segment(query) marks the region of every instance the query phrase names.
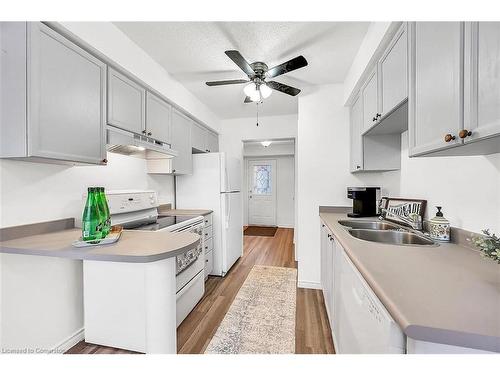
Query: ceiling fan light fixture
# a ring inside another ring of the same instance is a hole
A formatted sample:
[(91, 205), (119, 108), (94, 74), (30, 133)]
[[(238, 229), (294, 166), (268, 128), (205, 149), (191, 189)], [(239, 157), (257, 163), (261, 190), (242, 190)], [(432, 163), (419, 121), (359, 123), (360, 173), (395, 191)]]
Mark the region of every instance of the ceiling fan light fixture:
[(258, 91), (257, 88), (256, 84), (254, 82), (250, 82), (249, 84), (245, 86), (243, 90), (246, 95), (250, 97), (253, 97), (251, 96), (256, 94), (254, 93)]
[(262, 98), (266, 99), (267, 98), (271, 95), (272, 91), (272, 90), (268, 85), (264, 83), (265, 84), (261, 84), (259, 88), (262, 96)]

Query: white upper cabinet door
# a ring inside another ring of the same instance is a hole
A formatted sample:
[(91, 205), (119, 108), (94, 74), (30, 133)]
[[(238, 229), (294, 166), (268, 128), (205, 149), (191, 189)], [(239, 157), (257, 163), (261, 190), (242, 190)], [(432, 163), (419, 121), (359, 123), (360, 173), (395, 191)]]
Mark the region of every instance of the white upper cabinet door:
[(363, 119), (363, 114), (362, 97), (358, 97), (350, 109), (350, 152), (351, 172), (359, 171), (363, 169), (362, 139), (361, 135)]
[(378, 78), (377, 69), (374, 70), (371, 75), (368, 79), (365, 85), (362, 90), (363, 108), (363, 123), (361, 133), (363, 133), (374, 125), (375, 125), (380, 116), (378, 111), (379, 106), (378, 101)]
[(28, 92), (29, 102), (28, 142), (29, 156), (88, 163), (105, 163), (105, 113), (106, 65), (42, 23), (28, 23)]
[(460, 135), (466, 143), (500, 134), (500, 22), (471, 22), (466, 24), (465, 75), (465, 119), (464, 130)]
[(207, 130), (194, 122), (192, 122), (191, 128), (192, 148), (194, 148), (199, 151), (206, 152), (207, 152), (206, 137), (207, 139)]
[(146, 92), (144, 88), (119, 72), (109, 68), (108, 71), (108, 124), (140, 134), (145, 132), (145, 100)]
[(385, 115), (407, 98), (407, 84), (408, 80), (407, 71), (407, 40), (406, 25), (404, 24), (397, 33), (385, 53), (380, 62), (380, 78), (382, 94), (381, 103), (381, 114)]
[(459, 133), (463, 126), (463, 66), (464, 22), (411, 22), (408, 29), (409, 37), (410, 74), (409, 79), (409, 154), (413, 156), (460, 145), (462, 142), (459, 137)]
[(218, 134), (213, 133), (209, 131), (207, 133), (207, 143), (206, 141), (207, 147), (207, 152), (217, 152), (219, 151), (219, 147)]
[(172, 172), (176, 174), (192, 174), (192, 168), (191, 127), (192, 121), (187, 117), (175, 109), (172, 109), (172, 131), (171, 138), (172, 142), (171, 147), (178, 152), (178, 156), (172, 159)]
[(146, 100), (146, 129), (147, 135), (157, 140), (170, 144), (171, 142), (171, 115), (172, 109), (171, 105), (161, 99), (155, 95), (147, 91)]

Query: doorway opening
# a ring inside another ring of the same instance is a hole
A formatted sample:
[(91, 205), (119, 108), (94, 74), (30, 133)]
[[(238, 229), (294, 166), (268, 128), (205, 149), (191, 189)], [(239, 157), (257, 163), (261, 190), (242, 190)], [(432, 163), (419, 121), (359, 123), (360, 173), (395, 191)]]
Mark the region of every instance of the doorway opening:
[(244, 206), (244, 226), (278, 227), (294, 228), (295, 218), (295, 195), (296, 191), (295, 174), (295, 139), (267, 139), (264, 140), (243, 141), (244, 171), (244, 182), (243, 186), (247, 187), (243, 194)]

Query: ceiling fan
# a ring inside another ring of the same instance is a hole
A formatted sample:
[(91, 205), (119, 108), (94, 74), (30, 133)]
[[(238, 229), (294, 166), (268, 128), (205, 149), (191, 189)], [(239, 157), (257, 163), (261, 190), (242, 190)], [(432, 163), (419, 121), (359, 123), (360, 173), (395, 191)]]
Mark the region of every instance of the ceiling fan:
[(299, 69), (308, 65), (307, 61), (303, 56), (299, 56), (281, 64), (269, 69), (265, 63), (261, 62), (254, 62), (249, 64), (237, 50), (230, 50), (224, 52), (248, 77), (248, 79), (240, 79), (215, 81), (205, 82), (209, 86), (215, 86), (247, 83), (243, 91), (247, 95), (243, 103), (259, 102), (271, 95), (273, 89), (292, 96), (299, 94), (301, 90), (275, 81), (267, 81), (267, 80), (295, 70)]

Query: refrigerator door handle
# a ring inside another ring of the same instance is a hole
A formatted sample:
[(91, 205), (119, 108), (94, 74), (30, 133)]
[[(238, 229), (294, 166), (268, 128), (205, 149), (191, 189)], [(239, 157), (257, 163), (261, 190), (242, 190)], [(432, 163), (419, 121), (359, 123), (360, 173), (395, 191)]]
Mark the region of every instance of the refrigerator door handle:
[(229, 227), (231, 212), (231, 200), (229, 196), (229, 194), (225, 194), (226, 204), (226, 208), (227, 212), (226, 213), (225, 228), (228, 229)]

